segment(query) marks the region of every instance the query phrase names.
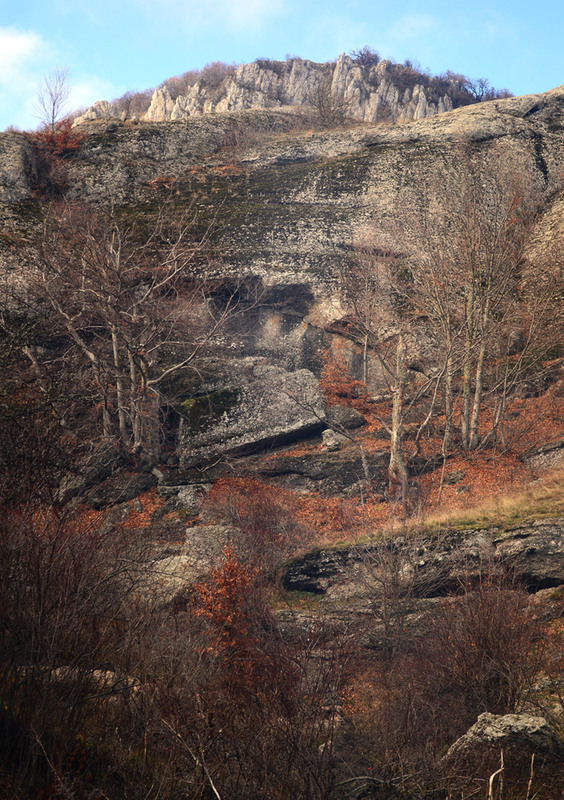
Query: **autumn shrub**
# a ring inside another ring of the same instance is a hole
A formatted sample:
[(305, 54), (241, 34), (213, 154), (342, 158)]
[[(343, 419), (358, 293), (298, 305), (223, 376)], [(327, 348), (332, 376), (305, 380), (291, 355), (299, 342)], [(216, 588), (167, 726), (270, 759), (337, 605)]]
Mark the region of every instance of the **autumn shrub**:
[(44, 126), (37, 131), (27, 135), (35, 150), (37, 158), (38, 190), (41, 195), (48, 197), (59, 197), (68, 187), (68, 158), (79, 149), (86, 136), (72, 128), (72, 118), (66, 116), (65, 118)]
[(398, 774), (418, 769), (430, 769), (440, 754), (472, 725), (481, 713), (505, 714), (515, 712), (522, 704), (542, 667), (541, 625), (532, 612), (527, 592), (512, 575), (496, 576), (487, 567), (480, 581), (462, 584), (459, 594), (448, 596), (436, 607), (421, 615), (416, 636), (404, 634), (404, 644), (392, 661), (381, 663), (376, 703), (379, 711), (373, 716), (370, 734), (379, 744), (372, 755), (388, 769), (393, 763)]
[(352, 378), (343, 359), (333, 356), (329, 351), (323, 355), (323, 365), (320, 377), (320, 383), (327, 406), (342, 405), (348, 405), (359, 410), (366, 410), (370, 402), (366, 386), (363, 382)]
[(420, 653), (435, 681), (435, 685), (456, 698), (461, 708), (461, 715), (472, 721), (478, 714), (486, 711), (496, 714), (512, 713), (524, 699), (540, 669), (542, 653), (541, 642), (541, 625), (534, 615), (525, 588), (511, 575), (500, 577), (486, 575), (477, 585), (465, 584), (459, 596), (447, 600), (434, 618)]
[[(338, 635), (329, 640), (318, 628), (306, 636), (288, 619), (284, 631), (267, 608), (260, 571), (240, 561), (232, 550), (227, 549), (220, 564), (194, 590), (192, 601), (170, 640), (178, 655), (177, 666), (168, 680), (162, 675), (154, 691), (162, 723), (162, 736), (168, 731), (170, 744), (181, 760), (185, 792), (191, 798), (219, 796), (240, 800), (252, 800), (266, 797), (329, 798), (334, 781), (332, 739), (337, 718), (339, 692), (344, 679), (346, 655)], [(168, 659), (168, 670), (176, 661)], [(177, 647), (181, 636), (185, 646)]]
[(250, 563), (259, 569), (263, 574), (271, 575), (285, 557), (289, 556), (296, 548), (306, 542), (310, 535), (306, 526), (297, 520), (298, 498), (293, 494), (251, 479), (219, 479), (214, 485), (204, 504), (204, 512), (208, 516), (222, 521), (237, 528), (238, 534), (233, 539), (231, 545), (238, 558), (244, 563)]
[[(3, 511), (0, 551), (0, 770), (8, 777), (15, 797), (28, 797), (42, 790), (44, 797), (60, 797), (68, 787), (68, 797), (86, 797), (77, 786), (95, 768), (103, 769), (104, 760), (99, 758), (99, 745), (91, 740), (95, 732), (98, 741), (112, 740), (116, 724), (114, 713), (124, 717), (119, 697), (132, 682), (122, 681), (132, 629), (142, 624), (131, 605), (130, 594), (137, 580), (140, 551), (119, 529), (95, 527), (59, 513), (57, 509), (34, 504)], [(124, 766), (114, 752), (110, 760), (115, 770)], [(78, 770), (77, 758), (84, 762)], [(121, 683), (121, 689), (111, 689)]]
[(217, 89), (226, 78), (235, 73), (235, 66), (219, 61), (214, 61), (206, 64), (201, 71), (199, 80), (209, 89)]

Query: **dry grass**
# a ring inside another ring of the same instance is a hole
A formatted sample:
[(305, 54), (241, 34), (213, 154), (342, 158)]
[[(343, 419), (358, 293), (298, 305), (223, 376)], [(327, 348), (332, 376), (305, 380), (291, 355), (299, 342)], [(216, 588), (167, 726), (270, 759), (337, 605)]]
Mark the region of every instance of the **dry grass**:
[(515, 491), (496, 495), (465, 509), (452, 509), (427, 516), (424, 522), (424, 528), (432, 530), (443, 527), (453, 527), (457, 528), (498, 526), (508, 528), (518, 524), (531, 522), (536, 520), (564, 516), (564, 469), (549, 471), (541, 478), (534, 481), (526, 487)]

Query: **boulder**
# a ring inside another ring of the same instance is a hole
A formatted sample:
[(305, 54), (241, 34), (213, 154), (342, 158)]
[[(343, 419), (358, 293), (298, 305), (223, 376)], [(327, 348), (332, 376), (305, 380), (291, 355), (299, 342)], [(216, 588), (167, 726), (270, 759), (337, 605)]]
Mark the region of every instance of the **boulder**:
[(328, 408), (326, 412), (327, 423), (338, 430), (342, 428), (349, 430), (355, 429), (361, 427), (366, 424), (366, 420), (362, 414), (353, 408), (339, 405), (335, 405)]
[(517, 750), (521, 753), (527, 751), (529, 755), (534, 752), (539, 756), (553, 758), (564, 754), (564, 750), (554, 730), (543, 717), (526, 714), (517, 714), (495, 715), (487, 712), (481, 714), (475, 724), (449, 748), (444, 760), (453, 763), (467, 763), (471, 757), (482, 758), (493, 751), (497, 759), (500, 750)]
[(163, 553), (163, 557), (144, 565), (137, 584), (137, 591), (140, 597), (152, 605), (159, 607), (171, 602), (176, 598), (183, 595), (193, 584), (206, 575), (221, 558), (224, 548), (230, 544), (236, 531), (228, 526), (216, 525), (204, 525), (186, 529), (185, 541), (180, 549), (176, 552)]
[(324, 403), (318, 382), (313, 373), (303, 368), (291, 373), (277, 366), (251, 365), (250, 375), (241, 374), (232, 385), (205, 398), (195, 398), (184, 403), (184, 418), (180, 427), (179, 438), (180, 463), (182, 467), (192, 466), (221, 456), (250, 454), (277, 445), (300, 439), (319, 432), (326, 426)]
[(329, 451), (332, 452), (340, 450), (343, 445), (347, 443), (348, 439), (342, 434), (338, 433), (331, 429), (323, 430), (322, 438), (324, 447)]
[[(473, 781), (483, 784), (486, 780), (496, 787), (494, 774), (501, 768), (503, 756), (503, 782), (506, 790), (518, 793), (526, 789), (530, 781), (530, 789), (535, 791), (539, 788), (558, 787), (564, 774), (563, 760), (564, 756), (564, 747), (545, 718), (528, 714), (494, 715), (490, 713), (483, 713), (469, 730), (453, 744), (439, 763), (440, 770), (456, 777), (455, 781), (458, 786)], [(549, 793), (542, 797), (554, 796)]]

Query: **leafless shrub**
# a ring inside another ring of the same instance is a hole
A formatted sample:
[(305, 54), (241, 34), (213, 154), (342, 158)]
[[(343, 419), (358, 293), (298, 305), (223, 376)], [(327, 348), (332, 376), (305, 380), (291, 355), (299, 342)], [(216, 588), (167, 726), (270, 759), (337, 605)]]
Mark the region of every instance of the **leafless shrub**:
[(150, 105), (153, 89), (147, 89), (142, 91), (127, 91), (121, 96), (111, 101), (112, 105), (117, 116), (126, 120), (140, 116), (146, 112)]
[(252, 564), (271, 577), (284, 558), (289, 556), (296, 548), (307, 540), (309, 532), (296, 519), (297, 505), (296, 498), (289, 493), (281, 494), (276, 488), (250, 480), (241, 479), (230, 481), (217, 481), (205, 502), (205, 513), (221, 520), (239, 529), (239, 535), (232, 541), (232, 547), (243, 562)]
[(226, 78), (234, 73), (235, 69), (235, 65), (219, 61), (207, 63), (202, 69), (201, 72), (200, 79), (205, 86), (210, 89), (216, 89)]

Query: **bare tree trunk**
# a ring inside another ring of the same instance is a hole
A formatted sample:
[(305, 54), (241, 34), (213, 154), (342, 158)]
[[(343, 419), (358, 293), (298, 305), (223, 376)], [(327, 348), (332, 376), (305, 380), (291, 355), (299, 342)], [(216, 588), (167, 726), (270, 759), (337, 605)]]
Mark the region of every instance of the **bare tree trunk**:
[(483, 376), (486, 351), (487, 328), (489, 320), (490, 305), (489, 298), (487, 298), (484, 305), (481, 315), (480, 344), (475, 373), (475, 385), (473, 409), (470, 423), (469, 440), (468, 446), (470, 450), (477, 447), (479, 438), (478, 433), (479, 422), (483, 392)]
[(116, 393), (120, 438), (123, 445), (127, 446), (129, 442), (129, 435), (125, 410), (125, 388), (123, 376), (121, 369), (119, 349), (118, 332), (115, 324), (111, 325), (111, 334), (114, 364), (116, 375)]
[(478, 431), (483, 389), (483, 374), (486, 348), (486, 344), (483, 339), (480, 345), (478, 358), (476, 366), (475, 377), (475, 385), (474, 400), (470, 424), (468, 449), (475, 449), (478, 444)]
[(405, 392), (407, 380), (406, 351), (403, 335), (400, 331), (398, 338), (396, 356), (396, 378), (393, 390), (393, 400), (389, 470), (389, 483), (391, 492), (399, 488), (405, 513), (407, 503), (408, 476), (407, 468), (402, 451), (403, 435), (404, 431), (403, 426)]
[(445, 429), (443, 439), (443, 456), (451, 449), (453, 434), (453, 366), (452, 343), (449, 338), (447, 344), (448, 350), (445, 367)]
[(463, 400), (461, 430), (462, 445), (466, 450), (469, 446), (470, 416), (471, 394), (472, 360), (473, 341), (474, 337), (473, 324), (474, 302), (474, 291), (471, 285), (468, 290), (466, 305), (466, 331), (464, 352), (463, 375)]
[(130, 383), (130, 409), (132, 432), (132, 447), (133, 453), (138, 453), (141, 448), (142, 429), (141, 410), (140, 406), (141, 396), (140, 387), (138, 386), (137, 369), (134, 358), (131, 352), (128, 355)]
[(367, 330), (364, 337), (363, 350), (363, 382), (365, 386), (367, 386), (368, 380), (368, 358), (369, 346), (368, 348), (369, 340), (369, 334)]

